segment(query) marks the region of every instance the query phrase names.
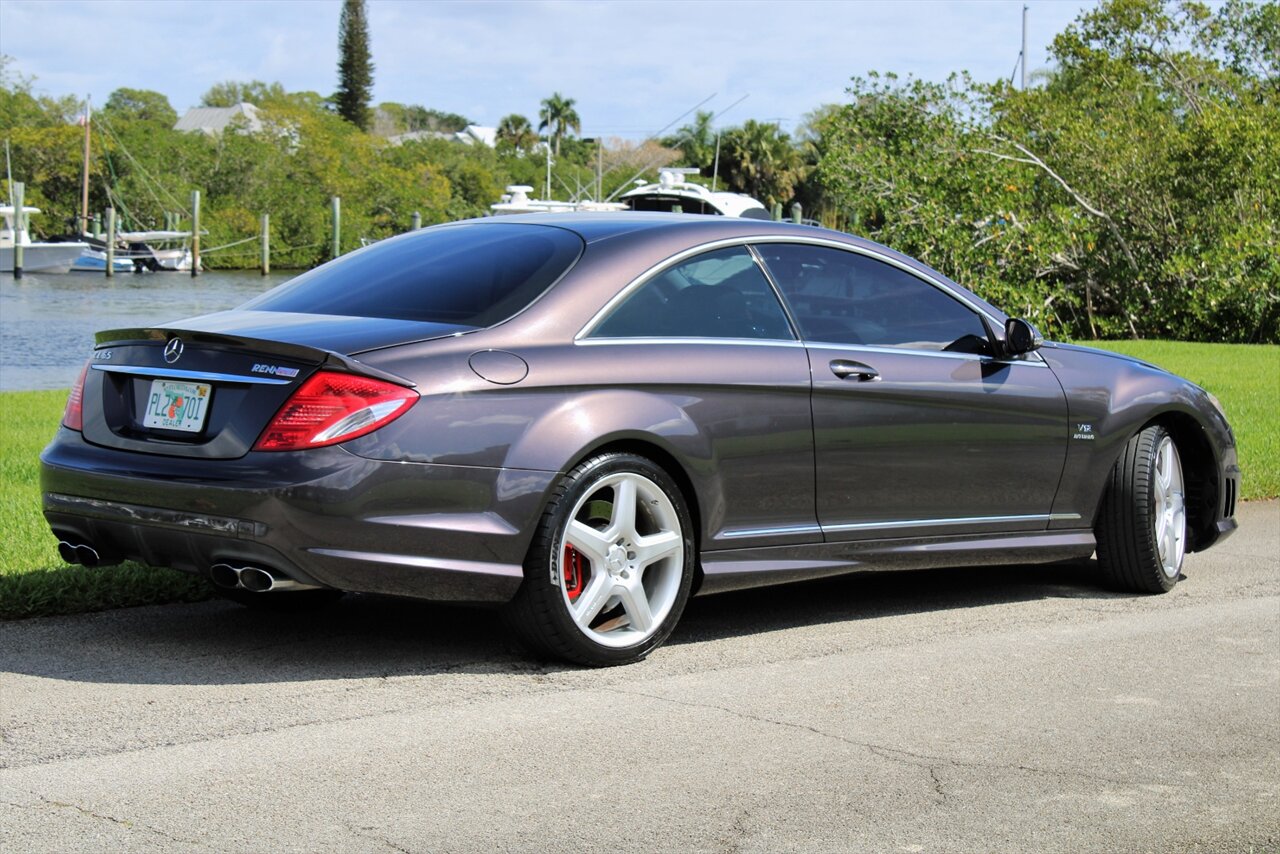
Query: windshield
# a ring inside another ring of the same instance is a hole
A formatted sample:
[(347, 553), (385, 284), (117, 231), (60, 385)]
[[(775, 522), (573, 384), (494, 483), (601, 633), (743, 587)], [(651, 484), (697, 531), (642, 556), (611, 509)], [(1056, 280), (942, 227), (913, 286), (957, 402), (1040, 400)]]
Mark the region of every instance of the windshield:
[(250, 310), (384, 318), (488, 327), (509, 318), (533, 302), (573, 266), (584, 248), (580, 237), (561, 228), (531, 225), (475, 223), (431, 228), (384, 241), (314, 269), (242, 306)]

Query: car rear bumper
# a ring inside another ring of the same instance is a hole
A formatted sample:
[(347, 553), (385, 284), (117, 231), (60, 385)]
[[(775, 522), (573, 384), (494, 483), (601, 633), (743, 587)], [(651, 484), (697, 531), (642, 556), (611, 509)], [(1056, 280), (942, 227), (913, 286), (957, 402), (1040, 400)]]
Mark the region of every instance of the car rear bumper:
[(191, 460), (123, 452), (88, 444), (79, 433), (64, 428), (40, 457), (44, 514), (58, 539), (93, 546), (105, 564), (123, 558), (205, 575), (218, 563), (266, 568), (305, 584), (455, 602), (503, 602), (513, 597), (522, 579), (522, 564), (546, 494), (556, 476), (556, 472), (375, 461), (332, 447), (293, 453), (252, 453), (231, 461)]

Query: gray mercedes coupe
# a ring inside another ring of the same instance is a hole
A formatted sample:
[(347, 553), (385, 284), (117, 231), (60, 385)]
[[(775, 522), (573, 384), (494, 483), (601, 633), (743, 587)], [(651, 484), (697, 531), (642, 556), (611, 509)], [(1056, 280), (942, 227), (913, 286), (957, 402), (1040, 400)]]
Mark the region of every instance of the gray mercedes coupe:
[(356, 591), (497, 606), (536, 653), (597, 666), (637, 661), (669, 637), (689, 596), (864, 570), (1043, 562), (1096, 557), (1107, 582), (1121, 590), (1162, 593), (1177, 583), (1185, 552), (1207, 549), (1233, 531), (1239, 473), (1234, 438), (1219, 402), (1200, 387), (1146, 363), (1084, 347), (1044, 342), (1027, 321), (1009, 317), (934, 270), (875, 243), (823, 229), (721, 217), (624, 213), (534, 215), (459, 222), (391, 238), (314, 269), (238, 308), (158, 327), (103, 331), (67, 404), (61, 429), (42, 455), (43, 509), (65, 561), (103, 566), (129, 559), (207, 576), (225, 596), (251, 606), (295, 611)]

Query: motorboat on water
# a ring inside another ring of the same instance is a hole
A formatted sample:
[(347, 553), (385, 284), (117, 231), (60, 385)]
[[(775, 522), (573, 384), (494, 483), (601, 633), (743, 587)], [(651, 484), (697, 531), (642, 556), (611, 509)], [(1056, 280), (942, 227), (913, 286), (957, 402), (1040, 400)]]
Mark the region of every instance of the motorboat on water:
[(193, 258), (189, 243), (193, 232), (172, 230), (152, 230), (148, 231), (121, 232), (119, 238), (129, 244), (130, 250), (138, 252), (144, 261), (144, 265), (148, 270), (190, 272)]
[[(82, 242), (31, 242), (25, 223), (19, 228), (16, 208), (11, 204), (0, 206), (0, 216), (3, 220), (3, 225), (0, 229), (0, 272), (14, 272), (15, 246), (21, 246), (23, 250), (23, 271), (35, 273), (67, 273), (89, 244)], [(39, 208), (23, 205), (23, 221), (31, 214), (40, 214)]]
[[(113, 272), (135, 272), (190, 271), (192, 262), (189, 240), (191, 231), (155, 231), (123, 232), (118, 234), (113, 254)], [(80, 237), (69, 235), (54, 239), (60, 243), (82, 242), (88, 245), (70, 269), (74, 272), (105, 272), (107, 258), (107, 242), (99, 236), (84, 235)]]
[(622, 194), (616, 202), (578, 201), (558, 201), (530, 198), (531, 185), (509, 185), (501, 201), (490, 206), (493, 215), (528, 213), (566, 213), (590, 211), (648, 211), (714, 215), (770, 220), (770, 214), (761, 202), (745, 194), (711, 190), (704, 186), (683, 179), (699, 172), (697, 168), (664, 168), (659, 171), (659, 181), (652, 183), (638, 180), (635, 188)]

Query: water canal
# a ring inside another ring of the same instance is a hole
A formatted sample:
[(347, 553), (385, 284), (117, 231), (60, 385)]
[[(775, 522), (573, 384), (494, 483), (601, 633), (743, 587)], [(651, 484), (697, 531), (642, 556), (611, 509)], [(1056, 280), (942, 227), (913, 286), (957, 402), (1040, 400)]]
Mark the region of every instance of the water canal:
[(109, 280), (101, 274), (71, 273), (60, 275), (27, 274), (19, 281), (9, 274), (0, 274), (0, 391), (69, 388), (92, 348), (96, 330), (157, 324), (231, 308), (291, 278), (298, 271), (288, 271), (264, 277), (256, 271), (218, 271), (205, 273), (196, 278), (180, 273), (121, 274)]

